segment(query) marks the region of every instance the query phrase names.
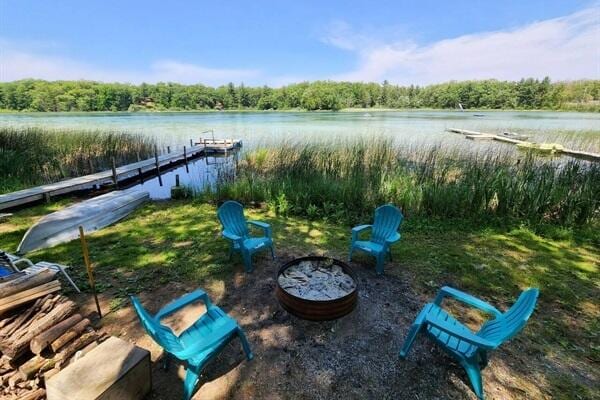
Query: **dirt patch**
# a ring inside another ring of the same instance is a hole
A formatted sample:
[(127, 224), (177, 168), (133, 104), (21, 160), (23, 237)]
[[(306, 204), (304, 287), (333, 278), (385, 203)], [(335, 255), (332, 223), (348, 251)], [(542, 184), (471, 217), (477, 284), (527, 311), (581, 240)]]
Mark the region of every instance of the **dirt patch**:
[[(335, 321), (312, 322), (299, 319), (287, 313), (279, 304), (275, 296), (276, 274), (280, 265), (304, 254), (280, 254), (276, 261), (259, 256), (255, 261), (255, 270), (250, 275), (240, 271), (225, 281), (214, 281), (204, 286), (215, 303), (237, 320), (246, 332), (255, 356), (254, 360), (246, 362), (239, 340), (232, 341), (218, 357), (208, 365), (194, 399), (396, 399), (400, 398), (439, 399), (475, 399), (462, 369), (433, 344), (423, 338), (417, 340), (407, 360), (398, 359), (398, 353), (411, 323), (426, 300), (413, 291), (411, 275), (400, 273), (378, 277), (369, 265), (354, 264), (358, 282), (359, 298), (357, 307), (352, 313)], [(150, 399), (176, 399), (182, 396), (182, 381), (185, 371), (182, 364), (174, 361), (166, 372), (162, 367), (162, 351), (142, 330), (132, 309), (129, 305), (106, 316), (103, 321), (104, 331), (128, 340), (153, 352), (153, 390)], [(510, 361), (496, 362), (494, 356), (483, 375), (487, 399), (538, 398), (534, 384), (526, 393), (507, 382), (513, 374)], [(148, 310), (155, 311), (172, 299), (196, 288), (184, 284), (170, 283), (157, 291), (144, 293), (140, 297)], [(183, 310), (166, 322), (178, 332), (191, 324), (204, 310), (203, 305), (194, 305)], [(81, 301), (91, 312), (93, 303), (82, 297)], [(102, 298), (102, 306), (108, 308), (109, 298)]]

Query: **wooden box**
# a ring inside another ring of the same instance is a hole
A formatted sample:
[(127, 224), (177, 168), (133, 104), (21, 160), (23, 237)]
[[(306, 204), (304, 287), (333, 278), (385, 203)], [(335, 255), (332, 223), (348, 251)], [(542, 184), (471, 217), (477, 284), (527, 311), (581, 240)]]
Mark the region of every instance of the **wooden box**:
[(51, 378), (46, 382), (47, 400), (137, 400), (142, 399), (151, 391), (151, 368), (150, 353), (146, 350), (133, 345), (116, 337), (110, 337), (83, 357), (70, 365)]

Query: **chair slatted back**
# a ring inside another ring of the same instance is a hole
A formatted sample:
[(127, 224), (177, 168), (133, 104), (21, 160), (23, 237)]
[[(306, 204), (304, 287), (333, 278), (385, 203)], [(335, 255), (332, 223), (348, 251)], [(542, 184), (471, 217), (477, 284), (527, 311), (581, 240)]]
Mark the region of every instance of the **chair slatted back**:
[(404, 218), (400, 210), (396, 207), (390, 204), (389, 204), (378, 207), (375, 211), (375, 217), (373, 225), (371, 241), (376, 243), (383, 244), (385, 240), (398, 231), (398, 229)]
[(234, 234), (244, 238), (248, 236), (249, 232), (244, 214), (243, 206), (239, 203), (234, 201), (227, 201), (218, 209), (217, 214), (220, 221), (224, 229)]
[(134, 296), (130, 296), (137, 314), (145, 330), (153, 339), (157, 343), (167, 351), (171, 353), (176, 353), (179, 351), (184, 350), (176, 335), (167, 327), (157, 322), (145, 309), (141, 304), (138, 298)]
[(481, 328), (477, 335), (498, 344), (499, 345), (517, 335), (524, 327), (527, 321), (533, 312), (535, 308), (540, 291), (536, 288), (531, 288), (522, 292), (517, 300), (509, 310), (497, 318), (486, 322)]

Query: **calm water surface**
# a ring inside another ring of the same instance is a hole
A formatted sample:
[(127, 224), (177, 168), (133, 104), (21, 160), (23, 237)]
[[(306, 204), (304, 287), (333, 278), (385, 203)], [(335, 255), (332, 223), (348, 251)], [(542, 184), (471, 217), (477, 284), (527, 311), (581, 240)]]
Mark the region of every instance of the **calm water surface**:
[(189, 139), (211, 135), (201, 133), (212, 129), (216, 138), (242, 138), (246, 147), (277, 142), (283, 139), (301, 141), (348, 138), (359, 136), (389, 136), (400, 142), (431, 142), (456, 139), (456, 135), (445, 132), (450, 127), (493, 132), (509, 131), (526, 132), (539, 136), (539, 141), (563, 131), (597, 131), (600, 139), (600, 114), (592, 113), (545, 112), (509, 112), (407, 111), (371, 112), (216, 112), (194, 113), (28, 113), (0, 114), (0, 126), (41, 126), (55, 128), (68, 128), (103, 129), (142, 133), (158, 138), (164, 145), (179, 146), (189, 143)]

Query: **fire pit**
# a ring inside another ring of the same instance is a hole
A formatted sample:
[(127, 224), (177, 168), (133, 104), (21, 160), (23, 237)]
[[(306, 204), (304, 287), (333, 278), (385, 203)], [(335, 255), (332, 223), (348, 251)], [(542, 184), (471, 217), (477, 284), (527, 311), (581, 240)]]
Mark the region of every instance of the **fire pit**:
[(357, 280), (351, 268), (343, 262), (332, 258), (316, 256), (309, 256), (296, 259), (283, 265), (278, 272), (276, 294), (282, 306), (289, 312), (301, 318), (315, 321), (335, 319), (347, 314), (355, 308), (357, 300)]

